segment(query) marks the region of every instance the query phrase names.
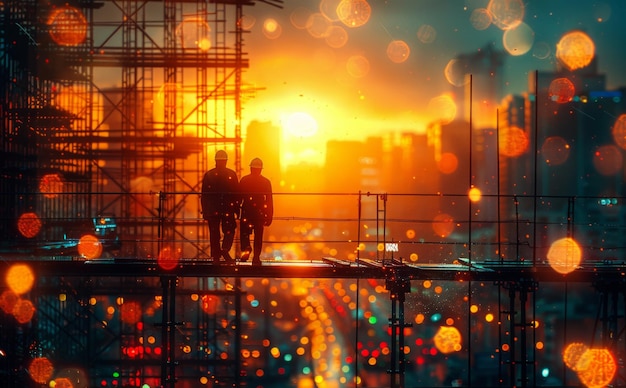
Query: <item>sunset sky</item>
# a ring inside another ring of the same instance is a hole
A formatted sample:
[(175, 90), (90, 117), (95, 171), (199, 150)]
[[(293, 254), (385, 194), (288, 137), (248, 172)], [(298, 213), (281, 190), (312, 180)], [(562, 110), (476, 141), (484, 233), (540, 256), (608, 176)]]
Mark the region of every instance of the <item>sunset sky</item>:
[[(478, 12), (489, 8), (489, 0), (370, 0), (371, 14), (365, 25), (351, 29), (331, 14), (340, 0), (285, 0), (282, 10), (262, 3), (245, 8), (250, 33), (245, 36), (245, 50), (250, 56), (250, 67), (244, 75), (244, 81), (262, 89), (250, 100), (245, 102), (243, 114), (244, 124), (255, 119), (279, 122), (290, 114), (298, 112), (310, 115), (318, 125), (317, 139), (352, 139), (398, 131), (423, 131), (427, 123), (435, 118), (428, 106), (429, 100), (442, 94), (462, 90), (452, 86), (446, 79), (444, 71), (449, 61), (459, 54), (472, 54), (491, 46), (498, 50), (505, 50), (503, 39), (506, 30), (493, 23), (485, 25)], [(626, 15), (626, 2), (619, 0), (590, 1), (586, 0), (517, 1), (513, 0), (499, 1), (514, 12), (523, 11), (522, 23), (517, 26), (517, 39), (512, 33), (514, 47), (507, 53), (501, 77), (505, 94), (526, 92), (528, 75), (536, 70), (555, 70), (557, 61), (555, 56), (556, 46), (563, 34), (575, 30), (584, 31), (593, 39), (600, 72), (607, 74), (607, 87), (615, 88), (626, 84), (626, 73), (620, 70), (626, 55), (626, 49), (619, 43), (626, 39), (626, 29), (622, 15)], [(403, 61), (391, 61), (386, 52), (391, 41), (403, 41), (409, 49)], [(351, 75), (347, 69), (352, 58), (358, 54), (369, 63), (369, 72), (358, 66), (359, 73)], [(315, 31), (330, 27), (335, 35), (328, 38), (315, 36)], [(314, 22), (313, 33), (301, 24), (312, 14)], [(263, 26), (269, 21), (274, 26), (273, 35), (266, 33)], [(322, 21), (320, 10), (324, 11), (326, 22)]]

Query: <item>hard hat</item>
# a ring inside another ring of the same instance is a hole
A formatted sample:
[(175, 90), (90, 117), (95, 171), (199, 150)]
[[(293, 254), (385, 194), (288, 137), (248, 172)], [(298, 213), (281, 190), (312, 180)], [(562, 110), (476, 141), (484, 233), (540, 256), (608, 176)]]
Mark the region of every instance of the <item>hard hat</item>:
[(218, 150), (215, 155), (215, 160), (228, 160), (228, 156), (226, 152), (223, 150)]
[(261, 159), (259, 158), (253, 158), (250, 164), (251, 169), (252, 168), (257, 168), (262, 169), (263, 167), (263, 163)]

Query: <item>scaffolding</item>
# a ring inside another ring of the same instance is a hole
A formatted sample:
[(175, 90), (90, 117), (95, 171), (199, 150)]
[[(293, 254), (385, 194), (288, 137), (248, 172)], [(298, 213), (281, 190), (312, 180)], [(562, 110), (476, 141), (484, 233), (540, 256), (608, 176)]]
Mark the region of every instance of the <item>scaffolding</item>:
[[(37, 319), (23, 326), (9, 314), (2, 314), (2, 344), (12, 355), (1, 362), (3, 378), (20, 388), (28, 381), (25, 365), (33, 358), (42, 356), (65, 360), (66, 366), (81, 362), (94, 383), (137, 385), (137, 381), (163, 386), (187, 385), (242, 386), (256, 378), (242, 355), (244, 348), (267, 353), (267, 345), (247, 336), (241, 307), (246, 293), (241, 279), (260, 277), (269, 279), (302, 278), (382, 279), (391, 299), (390, 332), (391, 386), (405, 386), (407, 374), (416, 370), (405, 355), (405, 330), (413, 326), (405, 320), (405, 301), (416, 303), (415, 283), (429, 279), (461, 283), (470, 299), (487, 283), (498, 289), (498, 339), (496, 359), (498, 386), (538, 385), (535, 296), (554, 274), (537, 258), (536, 247), (544, 248), (548, 232), (558, 235), (565, 224), (569, 236), (580, 232), (570, 227), (582, 213), (588, 219), (577, 227), (592, 229), (599, 239), (612, 241), (624, 231), (617, 215), (597, 221), (590, 211), (598, 198), (548, 198), (567, 211), (554, 217), (554, 207), (537, 210), (538, 197), (492, 196), (489, 200), (516, 217), (512, 220), (478, 220), (488, 227), (470, 229), (472, 204), (462, 207), (458, 196), (434, 195), (431, 204), (446, 204), (470, 216), (462, 224), (468, 239), (445, 247), (440, 241), (430, 242), (452, 262), (440, 267), (420, 266), (387, 249), (396, 245), (387, 232), (397, 220), (387, 215), (394, 196), (387, 193), (358, 192), (358, 216), (353, 221), (341, 208), (342, 223), (358, 225), (357, 237), (338, 242), (358, 259), (345, 262), (332, 257), (286, 268), (279, 266), (214, 268), (207, 262), (207, 229), (199, 216), (199, 184), (217, 149), (227, 149), (237, 173), (241, 175), (241, 111), (244, 100), (255, 92), (241, 78), (249, 64), (244, 49), (243, 9), (256, 3), (244, 0), (189, 1), (83, 0), (69, 1), (7, 0), (0, 5), (1, 126), (0, 232), (3, 236), (3, 263), (30, 261), (38, 265), (37, 283), (30, 296), (37, 308)], [(593, 284), (601, 296), (596, 328), (604, 345), (623, 352), (624, 301), (623, 261), (605, 259), (594, 262), (576, 282)], [(74, 253), (75, 241), (89, 231), (107, 237), (113, 228), (116, 238), (108, 242), (115, 252), (93, 266)], [(361, 212), (377, 226), (361, 249)], [(182, 259), (170, 273), (155, 265), (157, 258)], [(471, 385), (478, 356), (467, 356), (467, 383)], [(473, 317), (467, 313), (467, 348), (477, 348), (471, 337)], [(623, 246), (597, 254), (618, 259)], [(496, 229), (506, 229), (505, 238), (488, 241)], [(361, 367), (354, 349), (354, 380)], [(499, 258), (485, 267), (476, 266), (494, 256)], [(281, 1), (259, 1), (278, 7)], [(317, 307), (310, 300), (302, 310)], [(359, 329), (358, 307), (354, 331)], [(438, 226), (450, 227), (444, 218)], [(503, 354), (503, 343), (511, 348)], [(472, 242), (473, 233), (482, 237)]]

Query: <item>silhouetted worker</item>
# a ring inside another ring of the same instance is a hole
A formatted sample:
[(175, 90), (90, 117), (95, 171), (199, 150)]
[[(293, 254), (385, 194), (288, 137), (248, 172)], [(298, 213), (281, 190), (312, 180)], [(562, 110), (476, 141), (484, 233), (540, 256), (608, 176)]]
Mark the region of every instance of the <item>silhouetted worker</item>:
[[(262, 250), (263, 232), (265, 227), (271, 225), (273, 218), (273, 199), (272, 188), (270, 180), (260, 174), (264, 164), (260, 158), (254, 158), (250, 164), (250, 174), (241, 178), (240, 185), (242, 211), (240, 224), (241, 244), (242, 255), (241, 260), (246, 261), (252, 252), (252, 261), (253, 265), (261, 265), (260, 257)], [(251, 233), (254, 233), (254, 248), (251, 250), (250, 237)]]
[[(203, 218), (208, 221), (210, 240), (210, 253), (214, 263), (219, 264), (221, 256), (226, 262), (235, 263), (229, 252), (233, 244), (236, 227), (236, 219), (239, 215), (239, 183), (235, 171), (226, 167), (228, 156), (224, 150), (218, 150), (215, 155), (215, 167), (205, 173), (202, 183), (201, 203)], [(221, 234), (220, 227), (223, 234), (223, 240), (220, 247)]]

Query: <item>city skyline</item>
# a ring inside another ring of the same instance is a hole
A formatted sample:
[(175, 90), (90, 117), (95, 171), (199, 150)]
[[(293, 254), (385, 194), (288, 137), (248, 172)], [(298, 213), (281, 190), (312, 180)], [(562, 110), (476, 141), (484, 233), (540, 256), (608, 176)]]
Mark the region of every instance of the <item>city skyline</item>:
[[(370, 18), (365, 25), (352, 29), (336, 19), (322, 18), (320, 12), (336, 1), (290, 1), (280, 9), (259, 4), (246, 10), (254, 20), (245, 37), (245, 49), (250, 55), (252, 65), (244, 74), (244, 81), (260, 89), (244, 106), (243, 117), (244, 127), (253, 120), (269, 121), (276, 125), (283, 125), (286, 117), (295, 114), (305, 114), (317, 124), (314, 137), (309, 131), (301, 137), (317, 147), (330, 139), (361, 139), (368, 136), (404, 131), (424, 133), (431, 122), (442, 118), (435, 113), (438, 98), (451, 94), (456, 104), (453, 108), (458, 119), (469, 106), (468, 91), (456, 79), (450, 78), (451, 61), (462, 56), (477, 56), (490, 50), (502, 53), (502, 63), (496, 74), (484, 74), (490, 69), (483, 69), (475, 74), (476, 91), (480, 90), (481, 77), (491, 77), (497, 86), (498, 95), (487, 96), (492, 100), (473, 98), (474, 123), (496, 128), (496, 109), (505, 96), (532, 92), (531, 79), (535, 71), (554, 72), (561, 66), (556, 56), (556, 49), (560, 39), (568, 32), (585, 31), (595, 43), (595, 57), (599, 72), (607, 76), (607, 89), (614, 90), (626, 84), (626, 80), (619, 68), (620, 61), (626, 58), (626, 53), (609, 43), (626, 34), (620, 23), (620, 13), (625, 5), (619, 2), (530, 2), (523, 4), (523, 18), (520, 25), (528, 30), (515, 40), (528, 51), (521, 54), (506, 50), (503, 41), (506, 31), (493, 23), (486, 26), (478, 23), (475, 13), (488, 7), (488, 1), (392, 2), (372, 2)], [(338, 28), (345, 32), (340, 44), (334, 44), (296, 21), (303, 20), (321, 23), (319, 19), (325, 20), (325, 28)], [(409, 50), (404, 58), (395, 62), (384, 51), (393, 40), (406, 42)], [(349, 75), (354, 58), (360, 58), (369, 64), (363, 73)], [(273, 36), (264, 33), (263, 24), (269, 20), (275, 21), (280, 34)], [(318, 162), (324, 158), (312, 149), (302, 150), (300, 160), (313, 157)], [(286, 137), (286, 145), (298, 146), (297, 141)]]

